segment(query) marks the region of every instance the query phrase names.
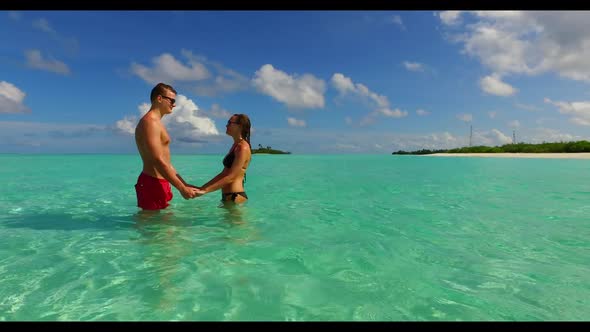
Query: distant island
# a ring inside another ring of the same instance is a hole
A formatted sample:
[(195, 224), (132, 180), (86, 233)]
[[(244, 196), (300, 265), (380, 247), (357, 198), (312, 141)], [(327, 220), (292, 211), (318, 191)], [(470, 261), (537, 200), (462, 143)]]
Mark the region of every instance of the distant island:
[(262, 146), (260, 143), (258, 146), (260, 148), (256, 149), (252, 149), (252, 154), (292, 154), (289, 152), (282, 151), (280, 150), (272, 149), (272, 147), (271, 146), (263, 147)]
[(577, 153), (590, 152), (590, 142), (583, 140), (582, 141), (568, 142), (563, 142), (532, 144), (523, 143), (509, 144), (493, 147), (483, 146), (461, 147), (463, 148), (432, 150), (424, 149), (408, 152), (401, 150), (396, 152), (392, 152), (393, 155), (422, 155), (442, 153), (469, 154), (467, 153)]

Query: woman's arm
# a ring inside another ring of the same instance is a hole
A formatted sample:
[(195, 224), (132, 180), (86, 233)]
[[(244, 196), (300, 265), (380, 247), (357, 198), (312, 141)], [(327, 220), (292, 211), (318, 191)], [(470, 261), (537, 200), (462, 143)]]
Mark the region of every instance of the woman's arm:
[(215, 182), (222, 178), (224, 176), (225, 176), (225, 170), (218, 174), (216, 176), (206, 183), (201, 186), (200, 188), (206, 187), (206, 186), (210, 185), (210, 184)]

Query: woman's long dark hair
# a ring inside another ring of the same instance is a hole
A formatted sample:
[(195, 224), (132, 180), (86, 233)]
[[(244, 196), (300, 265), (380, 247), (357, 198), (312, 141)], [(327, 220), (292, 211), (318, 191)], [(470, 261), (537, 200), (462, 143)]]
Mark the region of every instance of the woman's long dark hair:
[(248, 143), (251, 150), (250, 135), (251, 123), (249, 117), (245, 114), (235, 114), (233, 115), (238, 117), (238, 123), (241, 127), (241, 134), (242, 138), (246, 140)]
[[(234, 114), (238, 119), (238, 123), (241, 127), (241, 135), (244, 140), (246, 140), (249, 145), (251, 151), (250, 134), (251, 123), (249, 117), (245, 114)], [(244, 174), (244, 177), (243, 182), (247, 181), (246, 180), (246, 174)]]

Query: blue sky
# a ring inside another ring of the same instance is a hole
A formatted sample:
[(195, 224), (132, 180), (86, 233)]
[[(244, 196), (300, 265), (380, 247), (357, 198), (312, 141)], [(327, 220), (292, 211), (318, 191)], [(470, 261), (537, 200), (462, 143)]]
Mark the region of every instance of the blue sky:
[(164, 118), (171, 135), (173, 153), (224, 153), (232, 142), (224, 133), (224, 122), (234, 113), (248, 113), (253, 124), (252, 143), (302, 154), (331, 153), (388, 153), (399, 150), (447, 148), (469, 145), (469, 126), (473, 127), (473, 145), (497, 145), (511, 142), (514, 130), (518, 141), (533, 142), (590, 139), (590, 25), (590, 12), (559, 12), (352, 11), (0, 11), (0, 120), (0, 153), (136, 153), (132, 132), (139, 118), (148, 109), (150, 89), (159, 81), (174, 85), (179, 95), (174, 113)]

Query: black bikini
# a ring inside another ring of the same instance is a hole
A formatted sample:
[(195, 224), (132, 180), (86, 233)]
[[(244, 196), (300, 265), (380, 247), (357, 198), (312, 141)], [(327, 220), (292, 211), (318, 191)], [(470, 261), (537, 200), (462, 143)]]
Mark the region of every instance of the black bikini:
[(224, 167), (228, 168), (232, 168), (231, 167), (234, 161), (235, 157), (234, 149), (232, 149), (225, 157), (223, 160), (223, 163)]
[[(235, 152), (234, 154), (235, 147), (224, 157), (223, 162), (224, 167), (229, 168), (231, 168), (235, 158)], [(235, 202), (236, 199), (238, 195), (242, 196), (247, 199), (249, 199), (248, 198), (245, 192), (229, 192), (227, 193), (222, 193), (222, 201), (226, 201), (226, 197), (231, 196), (231, 201)], [(243, 182), (245, 182), (246, 173), (244, 176)]]
[(227, 197), (231, 196), (231, 201), (235, 202), (238, 195), (242, 196), (247, 199), (248, 199), (248, 197), (245, 192), (232, 192), (228, 193), (222, 193), (222, 201), (227, 201)]

